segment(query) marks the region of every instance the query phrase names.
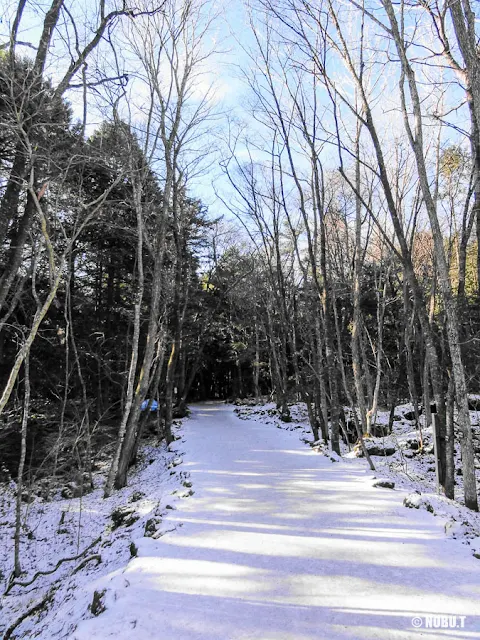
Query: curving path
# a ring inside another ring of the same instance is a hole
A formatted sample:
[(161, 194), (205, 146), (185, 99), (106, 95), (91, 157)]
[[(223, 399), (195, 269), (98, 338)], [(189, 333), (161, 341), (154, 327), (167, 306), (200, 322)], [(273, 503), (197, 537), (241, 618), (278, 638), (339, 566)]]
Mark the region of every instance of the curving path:
[[(403, 492), (373, 489), (363, 462), (335, 463), (315, 453), (299, 441), (298, 435), (256, 422), (237, 419), (230, 405), (210, 403), (193, 406), (192, 418), (186, 421), (183, 471), (190, 471), (195, 496), (182, 501), (168, 519), (177, 530), (158, 540), (143, 538), (138, 556), (115, 581), (115, 593), (106, 611), (96, 618), (83, 622), (73, 636), (77, 640), (105, 639), (130, 640), (378, 640), (422, 638), (480, 638), (480, 565), (460, 543), (445, 538), (441, 524), (431, 515), (402, 507)], [(457, 628), (437, 627), (455, 622), (444, 615), (456, 616)]]

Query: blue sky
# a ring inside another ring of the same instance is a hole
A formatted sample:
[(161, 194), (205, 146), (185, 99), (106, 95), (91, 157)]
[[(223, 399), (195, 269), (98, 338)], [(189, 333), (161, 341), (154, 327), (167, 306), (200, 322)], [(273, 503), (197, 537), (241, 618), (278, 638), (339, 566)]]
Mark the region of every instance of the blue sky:
[[(229, 122), (241, 121), (248, 127), (255, 146), (253, 151), (255, 159), (262, 159), (261, 126), (254, 121), (248, 109), (248, 88), (241, 78), (242, 72), (251, 67), (251, 61), (242, 48), (254, 47), (254, 40), (249, 26), (247, 13), (243, 2), (211, 1), (206, 5), (219, 13), (209, 36), (219, 52), (210, 58), (208, 72), (205, 78), (205, 87), (214, 81), (217, 88), (217, 97), (213, 103), (219, 117), (215, 121), (216, 137), (210, 140), (220, 145), (228, 132)], [(204, 201), (214, 216), (228, 211), (216, 197), (214, 189), (219, 189), (228, 200), (229, 188), (218, 165), (220, 153), (212, 155), (207, 171), (192, 182), (191, 193)], [(390, 87), (387, 81), (384, 87), (384, 95), (380, 92), (375, 114), (378, 122), (387, 137), (394, 137), (396, 131), (402, 131), (402, 124), (399, 112), (395, 108), (395, 92), (385, 90)], [(38, 40), (47, 2), (37, 10), (38, 3), (27, 3), (19, 38), (35, 45)], [(56, 36), (54, 50), (47, 69), (54, 79), (60, 77), (70, 58), (65, 55), (66, 43)], [(86, 4), (68, 3), (78, 19), (80, 38), (88, 36), (89, 30), (85, 26), (85, 17), (97, 3), (92, 0), (87, 0)], [(15, 7), (13, 3), (2, 0), (3, 15), (0, 34), (5, 39)], [(91, 92), (92, 102), (89, 112), (89, 132), (97, 127), (105, 116), (95, 105), (94, 94)], [(94, 56), (89, 62), (89, 70), (94, 72), (96, 63), (103, 65), (111, 54), (110, 49), (105, 46), (99, 52), (96, 60)], [(82, 112), (81, 95), (70, 91), (66, 97), (70, 100), (76, 114), (80, 117)], [(331, 148), (326, 154), (327, 166), (336, 167), (338, 163), (335, 147)], [(240, 160), (249, 158), (245, 148), (241, 142), (237, 147), (237, 153)], [(31, 57), (35, 52), (29, 47), (19, 47), (19, 51)], [(461, 94), (460, 90), (449, 88), (450, 101)], [(136, 90), (131, 78), (129, 88), (134, 99)], [(444, 130), (445, 139), (456, 136), (452, 131)], [(338, 73), (342, 73), (339, 64)], [(336, 71), (335, 62), (332, 69)]]

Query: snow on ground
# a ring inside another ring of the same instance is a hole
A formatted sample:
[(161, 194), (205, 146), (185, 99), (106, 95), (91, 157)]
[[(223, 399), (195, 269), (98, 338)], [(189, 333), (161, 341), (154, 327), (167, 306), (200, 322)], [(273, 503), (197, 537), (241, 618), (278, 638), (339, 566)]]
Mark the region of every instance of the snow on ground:
[[(304, 407), (292, 407), (293, 423), (279, 423), (272, 406), (243, 409), (241, 421), (231, 406), (213, 402), (193, 406), (192, 415), (182, 426), (182, 441), (174, 442), (175, 453), (169, 454), (170, 470), (162, 450), (147, 451), (140, 471), (132, 478), (130, 487), (106, 502), (94, 493), (84, 499), (99, 518), (98, 529), (90, 533), (93, 540), (98, 530), (104, 531), (101, 565), (66, 575), (46, 615), (25, 621), (12, 637), (21, 638), (88, 640), (303, 640), (378, 640), (423, 638), (480, 639), (480, 561), (472, 557), (472, 547), (445, 535), (443, 517), (433, 517), (427, 510), (403, 507), (408, 491), (376, 488), (364, 460), (318, 455), (320, 448), (306, 446)], [(117, 504), (129, 504), (135, 490), (144, 492), (145, 511), (134, 525), (105, 532), (105, 522)], [(17, 589), (3, 599), (17, 598), (18, 610), (28, 608), (28, 590)], [(144, 531), (153, 512), (161, 520), (156, 533), (145, 538)], [(50, 529), (54, 545), (58, 511)], [(137, 557), (129, 559), (131, 541)], [(436, 509), (446, 505), (439, 496)], [(429, 496), (413, 494), (420, 502)], [(45, 512), (56, 503), (43, 504)]]
[[(121, 572), (98, 579), (92, 586), (101, 594), (104, 611), (95, 617), (85, 609), (71, 639), (186, 640), (357, 640), (429, 638), (480, 638), (480, 565), (463, 544), (445, 537), (441, 522), (426, 512), (401, 506), (406, 492), (375, 488), (362, 460), (337, 463), (317, 453), (298, 439), (301, 429), (277, 430), (262, 420), (239, 420), (232, 407), (215, 403), (193, 406), (192, 418), (184, 423), (185, 440), (182, 469), (189, 473), (196, 495), (178, 503), (178, 509), (165, 517), (164, 523), (176, 530), (158, 539), (142, 538), (135, 541), (139, 554)], [(76, 597), (79, 602), (86, 602), (82, 588)]]
[[(38, 571), (49, 571), (61, 559), (75, 556), (94, 543), (87, 553), (77, 560), (64, 563), (52, 575), (41, 576), (29, 587), (16, 586), (0, 599), (0, 637), (28, 610), (51, 595), (52, 600), (47, 608), (43, 606), (39, 616), (28, 617), (13, 633), (12, 638), (69, 638), (79, 617), (85, 614), (92, 600), (96, 582), (103, 576), (121, 574), (134, 551), (131, 541), (144, 535), (159, 536), (171, 526), (163, 523), (164, 516), (186, 490), (184, 484), (189, 484), (185, 472), (180, 472), (177, 465), (180, 461), (177, 451), (183, 444), (176, 440), (168, 449), (163, 445), (146, 444), (141, 450), (136, 470), (130, 474), (128, 486), (108, 499), (103, 499), (103, 489), (108, 465), (94, 475), (95, 490), (81, 498), (63, 499), (59, 491), (49, 500), (38, 497), (28, 506), (21, 544), (21, 562), (24, 573), (19, 580), (27, 583)], [(15, 485), (10, 486), (0, 485), (0, 581), (1, 594), (6, 591), (13, 564), (13, 549)], [(73, 573), (85, 558), (93, 558), (80, 571)], [(102, 557), (100, 564), (93, 556), (98, 554)]]
[[(436, 493), (436, 479), (431, 427), (422, 427), (423, 450), (418, 450), (418, 433), (414, 427), (414, 421), (404, 418), (413, 412), (413, 405), (408, 403), (396, 406), (392, 433), (384, 437), (372, 437), (364, 439), (370, 451), (396, 451), (391, 455), (371, 455), (376, 469), (374, 474), (375, 478), (394, 482), (395, 487), (411, 493), (405, 498), (405, 506), (412, 508), (425, 510), (439, 518), (448, 537), (458, 539), (471, 548), (471, 552), (480, 556), (480, 514), (472, 512), (463, 505), (463, 477), (457, 474), (455, 480), (455, 502)], [(312, 443), (312, 435), (308, 422), (307, 412), (304, 403), (293, 404), (290, 408), (292, 419), (291, 424), (282, 422), (273, 402), (260, 406), (252, 402), (238, 405), (235, 412), (243, 419), (261, 420), (278, 428), (298, 432), (304, 442)], [(341, 441), (342, 461), (357, 459), (361, 452), (358, 446), (349, 445)], [(479, 448), (480, 432), (478, 425), (480, 412), (471, 410), (471, 419), (474, 430), (475, 444)], [(321, 443), (317, 443), (313, 450), (335, 459), (339, 458)], [(388, 425), (389, 412), (379, 410), (376, 425)], [(457, 443), (455, 458), (456, 469), (461, 467), (460, 448)], [(477, 461), (477, 487), (480, 492), (480, 465)], [(345, 410), (347, 417), (351, 409), (345, 406)], [(423, 424), (424, 417), (420, 415), (420, 423)], [(472, 394), (469, 399), (477, 399)]]

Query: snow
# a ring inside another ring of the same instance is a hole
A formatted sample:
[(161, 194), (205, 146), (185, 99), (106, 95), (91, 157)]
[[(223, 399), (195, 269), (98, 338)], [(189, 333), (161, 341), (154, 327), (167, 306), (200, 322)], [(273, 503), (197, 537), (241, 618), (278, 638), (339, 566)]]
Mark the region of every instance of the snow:
[[(396, 406), (392, 433), (384, 437), (365, 437), (365, 442), (370, 451), (373, 446), (379, 451), (394, 449), (395, 454), (384, 456), (372, 455), (376, 470), (373, 478), (393, 482), (396, 487), (410, 492), (403, 504), (409, 507), (428, 511), (440, 519), (447, 535), (462, 540), (465, 544), (469, 544), (474, 552), (474, 543), (480, 536), (480, 514), (472, 512), (463, 505), (463, 476), (456, 474), (455, 479), (455, 502), (436, 494), (436, 480), (432, 440), (432, 427), (424, 427), (424, 415), (420, 416), (424, 449), (420, 455), (418, 451), (418, 432), (413, 429), (414, 421), (406, 420), (405, 415), (413, 413), (413, 404), (407, 403)], [(265, 405), (248, 404), (237, 407), (236, 412), (242, 419), (260, 419), (281, 429), (300, 432), (302, 440), (312, 446), (313, 450), (335, 461), (340, 458), (321, 441), (313, 442), (305, 405), (301, 403), (290, 405), (293, 423), (286, 424), (281, 421), (273, 403)], [(342, 442), (340, 444), (343, 456), (340, 460), (347, 462), (358, 458), (363, 453), (358, 445), (353, 447)], [(471, 411), (470, 415), (477, 444), (480, 437), (480, 432), (477, 428), (479, 411)], [(379, 410), (376, 422), (387, 426), (390, 412)], [(460, 448), (457, 442), (455, 457), (456, 468), (461, 467)], [(477, 467), (477, 488), (480, 488), (480, 469)], [(351, 411), (349, 407), (343, 407), (347, 416)], [(470, 395), (470, 400), (476, 396)]]
[[(149, 640), (357, 640), (429, 638), (480, 638), (480, 562), (471, 553), (477, 546), (445, 534), (445, 521), (423, 508), (426, 498), (406, 509), (402, 502), (409, 496), (406, 490), (374, 488), (373, 474), (367, 470), (365, 460), (322, 456), (323, 446), (307, 447), (301, 406), (292, 410), (294, 422), (282, 426), (267, 413), (250, 415), (258, 419), (238, 419), (233, 407), (215, 402), (192, 406), (192, 416), (182, 424), (183, 442), (178, 441), (132, 479), (132, 485), (109, 506), (126, 503), (134, 488), (145, 492), (145, 515), (127, 531), (122, 526), (109, 534), (112, 547), (122, 549), (117, 561), (105, 562), (66, 580), (47, 615), (19, 626), (16, 637), (49, 639), (102, 640), (107, 638)], [(151, 537), (143, 537), (147, 513), (161, 512), (161, 528)], [(450, 501), (440, 497), (432, 508), (451, 519)], [(96, 590), (105, 609), (95, 617), (88, 608)], [(138, 555), (129, 561), (125, 550), (133, 539)], [(179, 480), (188, 478), (182, 489)], [(98, 509), (106, 502), (98, 499)]]
[[(51, 501), (38, 497), (29, 506), (21, 543), (21, 563), (25, 573), (19, 580), (26, 582), (38, 572), (52, 569), (60, 559), (75, 556), (100, 537), (100, 541), (84, 556), (76, 561), (64, 563), (53, 575), (40, 577), (29, 587), (15, 587), (0, 599), (0, 637), (10, 625), (30, 607), (52, 592), (54, 599), (47, 613), (39, 621), (29, 617), (16, 631), (13, 636), (19, 638), (67, 638), (75, 627), (78, 618), (84, 614), (93, 597), (94, 585), (104, 575), (121, 574), (131, 555), (130, 544), (133, 539), (144, 535), (147, 523), (159, 530), (152, 535), (159, 535), (164, 528), (161, 517), (178, 498), (171, 494), (179, 488), (184, 477), (168, 470), (176, 456), (174, 447), (172, 452), (151, 443), (142, 447), (137, 472), (130, 477), (129, 486), (105, 500), (103, 490), (108, 464), (94, 475), (95, 490), (79, 498), (62, 500), (59, 490)], [(6, 589), (13, 562), (13, 545), (15, 484), (10, 487), (3, 486), (0, 490), (0, 570), (2, 593)], [(131, 508), (135, 520), (131, 525), (114, 528), (111, 514), (120, 508)], [(90, 562), (81, 572), (73, 573), (83, 558), (94, 554), (101, 554), (102, 563)]]
[(463, 545), (445, 537), (442, 524), (426, 512), (403, 508), (403, 492), (374, 489), (363, 460), (337, 464), (301, 444), (295, 432), (274, 429), (262, 422), (240, 421), (229, 406), (210, 404), (194, 407), (191, 420), (186, 422), (183, 468), (191, 474), (195, 495), (167, 517), (175, 531), (157, 540), (139, 540), (139, 557), (131, 561), (122, 575), (103, 580), (97, 588), (106, 588), (105, 612), (80, 624), (73, 636), (77, 640), (111, 638), (237, 640), (251, 639), (272, 640), (410, 638), (423, 634), (411, 624), (412, 617), (446, 613), (467, 616), (465, 630), (429, 630), (429, 637), (480, 637), (480, 566)]

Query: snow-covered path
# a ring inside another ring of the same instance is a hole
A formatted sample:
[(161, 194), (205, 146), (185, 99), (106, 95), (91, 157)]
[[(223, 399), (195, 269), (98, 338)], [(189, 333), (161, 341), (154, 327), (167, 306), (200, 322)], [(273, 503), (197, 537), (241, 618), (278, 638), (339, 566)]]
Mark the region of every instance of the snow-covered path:
[[(181, 501), (168, 520), (177, 530), (157, 540), (145, 537), (139, 544), (139, 555), (111, 583), (104, 613), (81, 624), (73, 636), (77, 640), (113, 638), (120, 640), (308, 640), (416, 638), (480, 638), (480, 564), (462, 544), (446, 539), (437, 517), (402, 507), (402, 492), (373, 488), (363, 462), (335, 463), (304, 446), (297, 434), (235, 417), (232, 407), (219, 404), (194, 405), (191, 419), (185, 422), (186, 443), (179, 444), (184, 460), (181, 470), (190, 472), (195, 496)], [(426, 620), (425, 616), (456, 615), (457, 628), (425, 628), (425, 624), (452, 624), (453, 618)], [(416, 629), (411, 620), (419, 616), (423, 627)]]

